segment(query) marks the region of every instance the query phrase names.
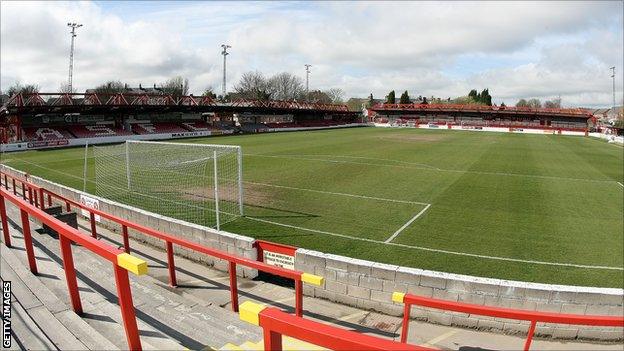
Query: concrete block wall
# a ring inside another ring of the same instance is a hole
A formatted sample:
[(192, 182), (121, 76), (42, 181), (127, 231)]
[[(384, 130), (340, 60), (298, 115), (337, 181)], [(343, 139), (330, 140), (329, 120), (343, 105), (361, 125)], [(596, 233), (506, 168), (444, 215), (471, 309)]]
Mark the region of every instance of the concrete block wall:
[[(190, 241), (223, 251), (236, 254), (253, 260), (257, 260), (257, 250), (254, 245), (255, 239), (223, 231), (219, 231), (199, 225), (163, 216), (88, 194), (78, 190), (34, 176), (29, 176), (29, 180), (34, 184), (46, 188), (53, 192), (78, 202), (82, 194), (99, 200), (100, 209), (115, 216), (159, 230)], [(174, 250), (176, 255), (184, 257), (213, 266), (219, 270), (228, 271), (228, 262), (175, 245)], [(166, 245), (164, 241), (130, 229), (128, 231), (130, 237), (158, 248), (165, 250)], [(118, 233), (120, 243), (122, 229), (120, 225), (112, 221), (102, 218), (100, 224), (108, 229)], [(237, 266), (237, 272), (239, 276), (253, 278), (258, 275), (257, 270)], [(0, 165), (3, 172), (23, 178), (25, 173), (4, 165)], [(80, 212), (74, 209), (80, 217)]]
[[(296, 254), (295, 269), (323, 276), (326, 282), (320, 287), (304, 286), (304, 294), (396, 316), (403, 316), (403, 304), (392, 303), (391, 296), (395, 291), (439, 299), (499, 307), (577, 314), (624, 315), (624, 289), (567, 286), (511, 281), (437, 272), (372, 262), (298, 248)], [(412, 306), (410, 317), (432, 323), (503, 332), (511, 334), (525, 334), (528, 330), (529, 322), (450, 312)], [(607, 341), (624, 341), (624, 328), (591, 327), (537, 323), (535, 336), (552, 337), (566, 339), (589, 339)]]

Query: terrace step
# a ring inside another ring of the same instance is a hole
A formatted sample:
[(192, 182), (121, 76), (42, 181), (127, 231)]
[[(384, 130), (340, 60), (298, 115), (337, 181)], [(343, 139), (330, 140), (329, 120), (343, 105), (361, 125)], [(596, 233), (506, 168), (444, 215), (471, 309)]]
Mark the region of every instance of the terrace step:
[[(181, 296), (181, 288), (173, 288), (148, 275), (139, 277), (129, 274), (138, 323), (144, 348), (173, 349), (203, 349), (220, 345), (229, 342), (241, 343), (247, 340), (260, 338), (260, 329), (239, 320), (237, 315), (228, 310), (203, 302)], [(104, 328), (104, 324), (108, 324), (105, 334), (118, 348), (127, 348), (125, 336), (121, 324), (112, 264), (94, 255), (76, 244), (72, 249), (78, 277), (80, 292), (89, 323)], [(43, 279), (47, 287), (65, 301), (69, 301), (60, 255), (57, 254), (59, 245), (58, 240), (48, 235), (33, 235), (37, 256), (51, 257), (51, 261), (37, 260), (41, 272), (51, 273), (59, 279)], [(25, 264), (26, 255), (18, 255)], [(16, 215), (17, 211), (9, 211), (9, 215)]]
[(13, 314), (11, 319), (15, 338), (14, 343), (23, 349), (88, 349), (92, 350), (113, 349), (118, 349), (96, 330), (72, 311), (49, 290), (16, 256), (14, 252), (2, 245), (1, 250), (1, 276), (3, 281), (11, 281), (12, 295), (12, 308)]

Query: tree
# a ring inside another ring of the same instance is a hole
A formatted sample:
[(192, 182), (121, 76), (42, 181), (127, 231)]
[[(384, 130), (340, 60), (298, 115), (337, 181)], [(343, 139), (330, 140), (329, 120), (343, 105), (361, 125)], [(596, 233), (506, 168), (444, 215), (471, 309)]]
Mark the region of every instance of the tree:
[(314, 90), (309, 92), (308, 97), (308, 101), (316, 103), (323, 103), (328, 104), (332, 102), (331, 98), (326, 93), (319, 90)]
[(188, 95), (189, 89), (189, 83), (188, 79), (180, 76), (175, 77), (171, 78), (165, 82), (159, 85), (164, 93), (173, 95), (175, 96)]
[(271, 98), (277, 100), (296, 100), (304, 98), (305, 94), (305, 90), (303, 82), (301, 78), (286, 72), (282, 72), (270, 78), (267, 84), (268, 85), (268, 89), (271, 93)]
[(331, 89), (325, 91), (325, 92), (328, 96), (333, 104), (339, 104), (343, 103), (344, 94), (345, 94), (343, 90), (339, 88), (333, 88)]
[(39, 92), (39, 87), (38, 85), (30, 84), (22, 85), (18, 82), (11, 86), (7, 89), (7, 95), (12, 96), (19, 93), (26, 94), (31, 93), (35, 93)]
[(234, 88), (235, 92), (242, 98), (248, 99), (269, 100), (272, 92), (267, 78), (259, 71), (251, 71), (243, 74)]
[(407, 91), (404, 91), (400, 98), (400, 104), (407, 104), (411, 103), (409, 96)]
[(206, 96), (212, 98), (212, 99), (216, 99), (217, 97), (217, 95), (215, 94), (212, 86), (208, 86), (202, 94), (202, 96)]
[(531, 98), (533, 99), (529, 99), (527, 102), (528, 107), (535, 108), (540, 108), (542, 107), (541, 102), (540, 100), (536, 98)]
[(556, 109), (561, 108), (561, 98), (556, 98), (554, 99), (545, 101), (543, 106), (546, 108), (551, 108)]
[(368, 100), (368, 106), (366, 107), (371, 108), (375, 103), (374, 98), (372, 93), (371, 93)]
[(66, 93), (74, 93), (75, 91), (75, 89), (70, 89), (69, 84), (67, 83), (62, 83), (59, 88), (59, 93), (65, 94)]
[(475, 102), (476, 101), (478, 100), (477, 95), (478, 95), (477, 90), (473, 89), (469, 92), (468, 97), (472, 98)]
[(500, 106), (501, 108), (505, 108), (506, 106), (504, 102), (502, 102)]
[(428, 102), (426, 96), (424, 96), (423, 95), (421, 104), (425, 105), (429, 103)]
[(120, 81), (109, 81), (105, 83), (98, 86), (94, 89), (94, 92), (98, 94), (113, 94), (120, 93), (124, 92), (126, 88), (126, 84), (125, 84)]
[(529, 106), (527, 100), (526, 100), (523, 98), (521, 98), (516, 104), (515, 106), (518, 107), (527, 107)]
[(393, 89), (387, 96), (386, 99), (386, 103), (390, 104), (394, 104), (396, 103), (395, 92)]

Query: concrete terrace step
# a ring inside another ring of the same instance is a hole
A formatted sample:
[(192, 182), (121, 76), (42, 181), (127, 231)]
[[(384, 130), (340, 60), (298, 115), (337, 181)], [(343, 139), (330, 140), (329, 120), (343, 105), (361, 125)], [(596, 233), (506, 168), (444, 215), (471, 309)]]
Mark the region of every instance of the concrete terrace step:
[[(282, 347), (284, 351), (323, 351), (328, 349), (326, 349), (316, 345), (312, 344), (290, 337), (286, 336), (282, 336)], [(262, 339), (256, 342), (247, 341), (242, 344), (238, 345), (232, 343), (228, 343), (222, 346), (219, 350), (228, 351), (264, 351), (264, 344)]]
[(16, 342), (24, 349), (89, 349), (93, 350), (110, 349), (117, 349), (114, 345), (72, 311), (61, 301), (34, 275), (22, 263), (11, 250), (2, 245), (1, 274), (3, 280), (11, 280), (14, 298), (12, 305), (15, 316), (12, 320), (16, 322), (14, 330)]
[[(237, 315), (228, 310), (204, 302), (200, 303), (196, 300), (183, 297), (178, 290), (170, 287), (159, 280), (149, 276), (138, 277), (131, 274), (130, 279), (139, 327), (141, 331), (141, 338), (146, 349), (145, 340), (151, 346), (160, 349), (200, 349), (219, 346), (229, 342), (243, 342), (247, 340), (260, 338), (260, 329), (239, 320)], [(96, 256), (79, 246), (75, 245), (73, 251), (75, 265), (78, 273), (79, 285), (85, 311), (92, 307), (100, 317), (106, 316), (114, 320), (120, 319), (117, 302), (112, 264)], [(42, 272), (53, 271), (62, 275), (61, 260), (58, 254), (58, 241), (48, 235), (40, 235), (33, 231), (33, 238), (36, 248), (37, 256), (52, 257), (52, 262), (38, 261)], [(60, 279), (45, 279), (50, 289), (63, 298), (68, 299), (64, 276), (59, 274)], [(122, 340), (115, 345), (125, 349), (125, 335), (116, 335), (109, 331), (107, 336), (112, 340)], [(154, 332), (144, 332), (143, 322), (146, 328), (154, 328)], [(179, 343), (174, 346), (169, 343), (172, 341)], [(21, 258), (26, 263), (26, 255)], [(163, 345), (163, 338), (168, 340)]]
[[(31, 223), (39, 273), (36, 277), (27, 269), (27, 258), (25, 252), (21, 233), (10, 225), (13, 248), (9, 249), (2, 245), (2, 257), (12, 261), (11, 266), (20, 266), (25, 275), (34, 277), (33, 284), (37, 286), (37, 290), (47, 289), (47, 292), (43, 298), (49, 309), (55, 313), (66, 310), (67, 315), (62, 317), (64, 323), (73, 323), (78, 326), (75, 332), (86, 330), (85, 335), (100, 335), (97, 339), (104, 342), (100, 345), (95, 345), (91, 348), (89, 342), (85, 342), (82, 347), (73, 347), (68, 349), (76, 350), (93, 349), (98, 350), (107, 349), (127, 349), (126, 335), (122, 325), (119, 307), (115, 301), (108, 300), (95, 289), (88, 285), (82, 278), (86, 276), (78, 271), (78, 282), (83, 308), (83, 316), (78, 316), (69, 308), (70, 304), (61, 259), (56, 253), (59, 249), (58, 242), (47, 235), (40, 235), (33, 231), (38, 227)], [(143, 348), (147, 350), (162, 349), (183, 349), (183, 347), (143, 321), (138, 320)], [(48, 237), (56, 243), (54, 247), (49, 249), (39, 243), (42, 237)], [(73, 246), (75, 252), (78, 246)]]

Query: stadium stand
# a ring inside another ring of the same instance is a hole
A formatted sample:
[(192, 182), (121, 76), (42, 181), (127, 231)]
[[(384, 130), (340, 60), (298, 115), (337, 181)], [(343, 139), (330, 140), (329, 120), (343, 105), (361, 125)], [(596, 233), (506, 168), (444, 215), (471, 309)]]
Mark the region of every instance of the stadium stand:
[(137, 134), (149, 134), (172, 133), (182, 133), (188, 131), (179, 124), (171, 122), (139, 122), (135, 123), (132, 123), (132, 130)]
[(70, 139), (74, 137), (65, 129), (60, 127), (27, 127), (23, 128), (25, 137), (27, 141), (47, 141), (65, 139)]
[(132, 133), (124, 130), (120, 128), (116, 128), (112, 125), (104, 124), (99, 124), (97, 125), (76, 125), (68, 127), (69, 132), (77, 138), (85, 138), (104, 137), (113, 136), (132, 135)]

